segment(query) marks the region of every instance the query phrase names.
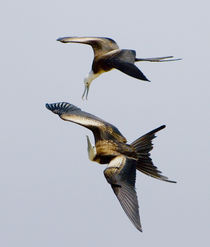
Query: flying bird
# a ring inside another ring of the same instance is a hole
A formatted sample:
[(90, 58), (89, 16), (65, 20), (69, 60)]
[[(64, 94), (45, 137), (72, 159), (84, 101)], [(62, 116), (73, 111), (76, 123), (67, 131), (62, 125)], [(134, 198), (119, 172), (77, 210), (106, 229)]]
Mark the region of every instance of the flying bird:
[(112, 189), (129, 219), (139, 231), (143, 231), (140, 223), (139, 208), (135, 187), (136, 173), (136, 169), (152, 177), (168, 182), (175, 183), (175, 181), (168, 180), (168, 177), (162, 175), (161, 173), (153, 163), (150, 157), (150, 152), (153, 148), (152, 140), (154, 139), (157, 132), (165, 128), (165, 124), (159, 127), (142, 136), (130, 144), (128, 144), (126, 139), (115, 126), (89, 113), (83, 111), (74, 105), (64, 102), (58, 102), (60, 103), (46, 104), (47, 109), (58, 115), (61, 119), (75, 123), (85, 127), (92, 131), (95, 139), (95, 146), (92, 145), (88, 136), (87, 135), (88, 155), (90, 160), (103, 164), (108, 164), (107, 168), (104, 170), (104, 174), (107, 181), (111, 186)]
[(94, 57), (91, 70), (88, 75), (84, 80), (85, 89), (82, 97), (83, 99), (86, 95), (86, 99), (87, 99), (90, 86), (91, 82), (101, 74), (109, 71), (113, 69), (117, 69), (126, 74), (135, 78), (145, 81), (149, 81), (145, 75), (141, 71), (134, 63), (141, 61), (157, 62), (174, 61), (181, 59), (173, 59), (172, 60), (173, 56), (160, 57), (152, 58), (136, 58), (136, 51), (128, 49), (120, 49), (116, 42), (112, 39), (104, 37), (63, 37), (56, 40), (65, 43), (79, 43), (86, 44), (92, 46), (94, 53)]

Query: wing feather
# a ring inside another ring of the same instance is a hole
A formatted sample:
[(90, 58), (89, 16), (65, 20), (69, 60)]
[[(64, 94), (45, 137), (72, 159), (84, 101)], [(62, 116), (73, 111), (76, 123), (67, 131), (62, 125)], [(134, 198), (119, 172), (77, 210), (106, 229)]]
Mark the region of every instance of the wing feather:
[(116, 127), (101, 119), (89, 113), (83, 111), (79, 108), (73, 105), (66, 102), (60, 102), (58, 103), (46, 104), (46, 108), (50, 110), (54, 113), (59, 115), (61, 119), (75, 123), (85, 127), (91, 130), (94, 134), (96, 140), (101, 139), (115, 139), (119, 141), (126, 142), (125, 138)]
[(136, 192), (134, 188), (130, 186), (125, 183), (121, 183), (121, 187), (116, 190), (116, 189), (113, 185), (112, 188), (118, 199), (124, 211), (128, 217), (134, 225), (138, 230), (142, 231), (142, 228), (140, 223), (139, 208), (138, 203), (137, 196)]
[(141, 80), (148, 81), (150, 81), (147, 78), (135, 64), (128, 62), (126, 62), (117, 58), (113, 58), (109, 60), (111, 61), (106, 62), (110, 65), (110, 66), (121, 71), (122, 72), (130, 76)]
[(91, 45), (94, 51), (94, 55), (96, 56), (101, 55), (116, 49), (120, 49), (119, 48), (116, 42), (112, 39), (105, 37), (61, 37), (63, 38), (59, 38), (56, 40), (65, 43), (81, 43)]
[(135, 189), (135, 183), (136, 171), (135, 160), (130, 159), (125, 157), (126, 156), (118, 156), (112, 160), (109, 164), (107, 168), (105, 169), (104, 174), (108, 182), (109, 183), (110, 183), (112, 188), (120, 203), (124, 211), (130, 220), (139, 231), (142, 231), (142, 229), (140, 221), (139, 208), (137, 196)]

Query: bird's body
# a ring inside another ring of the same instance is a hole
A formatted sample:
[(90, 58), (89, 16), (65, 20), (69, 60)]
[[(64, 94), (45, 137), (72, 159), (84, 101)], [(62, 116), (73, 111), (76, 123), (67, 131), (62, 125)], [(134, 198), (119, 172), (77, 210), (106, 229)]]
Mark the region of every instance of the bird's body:
[(162, 57), (150, 58), (136, 58), (136, 54), (135, 50), (127, 49), (120, 49), (116, 42), (112, 39), (104, 37), (64, 37), (56, 40), (65, 43), (79, 43), (86, 44), (92, 46), (94, 53), (94, 57), (91, 70), (87, 77), (84, 80), (85, 85), (85, 89), (82, 97), (86, 96), (86, 100), (88, 95), (90, 85), (93, 80), (103, 73), (109, 71), (113, 69), (117, 69), (126, 74), (140, 80), (149, 81), (146, 77), (141, 71), (134, 63), (140, 61), (158, 62), (169, 61), (175, 61), (180, 59), (173, 59), (172, 60), (173, 56)]
[(123, 154), (124, 155), (131, 158), (137, 159), (137, 156), (134, 149), (129, 145), (125, 143), (116, 141), (117, 140), (100, 140), (95, 144), (96, 150), (96, 155), (93, 159), (92, 161), (95, 161), (101, 164), (106, 164), (110, 162), (115, 157)]
[(129, 145), (126, 139), (115, 126), (93, 115), (83, 111), (77, 107), (71, 104), (63, 102), (60, 103), (46, 104), (46, 107), (54, 113), (59, 115), (61, 119), (81, 125), (87, 128), (93, 132), (95, 140), (95, 146), (92, 146), (88, 136), (87, 138), (89, 159), (97, 162), (101, 164), (108, 164), (107, 168), (104, 170), (104, 174), (107, 181), (111, 186), (126, 214), (138, 230), (142, 231), (140, 221), (138, 201), (135, 189), (135, 185), (136, 169), (148, 175), (161, 180), (174, 183), (174, 181), (170, 181), (167, 177), (163, 176), (156, 166), (154, 166), (150, 156), (150, 152), (153, 148), (152, 141), (155, 137), (155, 133), (166, 127), (163, 125), (142, 136)]

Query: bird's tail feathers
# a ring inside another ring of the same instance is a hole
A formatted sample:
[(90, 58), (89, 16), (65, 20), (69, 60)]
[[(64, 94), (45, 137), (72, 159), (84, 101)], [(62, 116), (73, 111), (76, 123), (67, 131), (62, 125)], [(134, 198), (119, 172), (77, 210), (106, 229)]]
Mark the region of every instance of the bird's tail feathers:
[(135, 58), (135, 62), (143, 61), (154, 62), (163, 62), (174, 61), (183, 60), (180, 58), (174, 59), (173, 56), (164, 56), (166, 57), (162, 57), (148, 58)]
[(153, 148), (152, 140), (156, 137), (155, 134), (166, 127), (167, 126), (163, 125), (159, 127), (142, 136), (133, 142), (131, 145), (135, 150), (137, 154), (138, 158), (136, 166), (136, 170), (137, 169), (143, 173), (150, 176), (155, 178), (158, 179), (169, 182), (176, 183), (175, 181), (167, 180), (169, 179), (165, 176), (161, 175), (161, 171), (158, 170), (156, 166), (154, 166), (154, 165), (151, 158), (150, 157), (150, 152)]

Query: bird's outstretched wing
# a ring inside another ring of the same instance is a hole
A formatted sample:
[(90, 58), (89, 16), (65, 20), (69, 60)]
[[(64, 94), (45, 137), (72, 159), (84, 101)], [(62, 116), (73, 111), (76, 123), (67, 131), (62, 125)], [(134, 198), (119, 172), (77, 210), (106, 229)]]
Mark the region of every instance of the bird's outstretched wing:
[(59, 41), (63, 43), (81, 43), (91, 45), (94, 51), (94, 56), (96, 56), (104, 54), (113, 50), (119, 49), (119, 48), (116, 42), (112, 39), (104, 37), (61, 37), (63, 38), (58, 38), (57, 41)]
[(129, 50), (123, 49), (118, 52), (114, 52), (116, 53), (112, 56), (106, 56), (108, 57), (106, 60), (106, 64), (109, 65), (109, 66), (119, 70), (124, 73), (130, 76), (141, 80), (148, 81), (149, 81), (147, 78), (141, 71), (134, 63), (135, 62), (136, 52), (133, 50)]
[(135, 183), (136, 173), (135, 160), (129, 159), (127, 157), (123, 156), (118, 156), (112, 160), (104, 171), (104, 174), (108, 182), (111, 186), (121, 205), (126, 214), (131, 221), (134, 225), (139, 231), (142, 231), (141, 223), (140, 222), (139, 209), (136, 191), (135, 190)]
[(64, 102), (57, 102), (59, 103), (46, 104), (46, 108), (50, 110), (54, 113), (59, 115), (61, 119), (75, 123), (85, 127), (91, 130), (93, 133), (96, 141), (100, 139), (113, 139), (122, 142), (127, 142), (126, 138), (124, 137), (116, 127), (101, 119), (89, 113), (83, 111), (79, 108), (72, 104)]

